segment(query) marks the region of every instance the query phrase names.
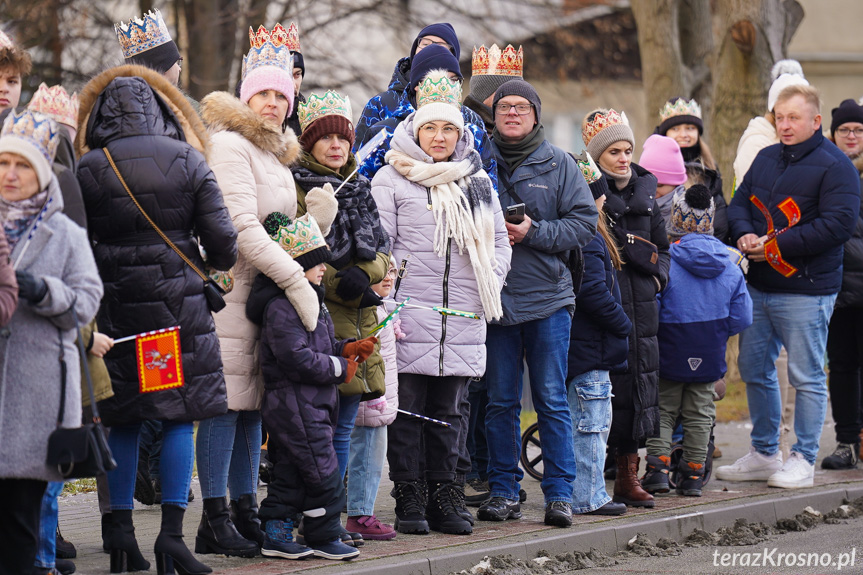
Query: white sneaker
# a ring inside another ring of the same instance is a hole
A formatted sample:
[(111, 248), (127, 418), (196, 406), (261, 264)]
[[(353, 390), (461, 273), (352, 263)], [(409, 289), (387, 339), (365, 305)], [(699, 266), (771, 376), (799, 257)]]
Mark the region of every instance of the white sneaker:
[(721, 466), (716, 469), (716, 478), (729, 481), (742, 481), (765, 480), (769, 478), (781, 469), (783, 463), (780, 451), (770, 457), (757, 452), (754, 447), (750, 447), (749, 453), (736, 461), (732, 465)]
[(814, 485), (814, 471), (815, 467), (807, 462), (802, 455), (796, 452), (791, 452), (790, 456), (782, 467), (768, 478), (767, 482), (768, 486), (781, 488), (792, 489), (810, 487)]

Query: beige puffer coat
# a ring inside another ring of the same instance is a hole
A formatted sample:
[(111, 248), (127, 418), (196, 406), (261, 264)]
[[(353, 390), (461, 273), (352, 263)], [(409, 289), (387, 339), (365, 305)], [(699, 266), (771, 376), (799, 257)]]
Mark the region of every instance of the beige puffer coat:
[(238, 233), (239, 258), (233, 270), (235, 279), (233, 291), (225, 296), (227, 307), (214, 316), (221, 347), (228, 398), (229, 410), (259, 410), (263, 392), (263, 382), (259, 362), (260, 329), (246, 318), (245, 306), (254, 277), (262, 271), (284, 289), (298, 281), (306, 281), (302, 268), (275, 242), (267, 235), (262, 223), (271, 212), (281, 212), (293, 219), (297, 216), (297, 194), (289, 165), (298, 158), (300, 147), (295, 134), (289, 129), (284, 133), (272, 127), (240, 100), (224, 92), (213, 92), (202, 100), (201, 115), (211, 134), (209, 163), (223, 192), (225, 202)]

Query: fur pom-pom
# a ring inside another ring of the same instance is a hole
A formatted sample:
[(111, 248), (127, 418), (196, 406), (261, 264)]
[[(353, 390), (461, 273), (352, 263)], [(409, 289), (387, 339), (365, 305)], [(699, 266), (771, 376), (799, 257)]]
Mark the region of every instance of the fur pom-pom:
[(776, 62), (771, 70), (771, 82), (775, 81), (781, 74), (789, 74), (798, 75), (805, 78), (801, 65), (797, 60), (789, 59), (784, 59)]
[(710, 207), (711, 201), (711, 194), (709, 188), (701, 184), (695, 184), (686, 190), (685, 195), (685, 201), (691, 208), (699, 210), (706, 210)]
[(291, 223), (291, 219), (286, 215), (280, 212), (271, 212), (266, 218), (263, 223), (263, 226), (266, 232), (271, 236), (277, 233), (280, 227), (288, 227)]

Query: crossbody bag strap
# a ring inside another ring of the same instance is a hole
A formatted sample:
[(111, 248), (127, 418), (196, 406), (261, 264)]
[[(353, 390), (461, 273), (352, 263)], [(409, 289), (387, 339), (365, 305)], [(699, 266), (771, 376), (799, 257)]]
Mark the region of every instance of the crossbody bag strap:
[(505, 190), (505, 193), (508, 193), (517, 203), (521, 203), (525, 205), (525, 214), (532, 220), (536, 221), (540, 221), (543, 219), (535, 216), (535, 215), (521, 198), (515, 190), (515, 185), (513, 184)]
[(113, 169), (118, 179), (143, 216), (164, 241), (181, 257), (186, 264), (190, 266), (200, 278), (206, 282), (210, 279), (200, 270), (194, 264), (160, 229), (150, 217), (139, 203), (129, 188), (112, 158), (107, 148), (104, 146), (103, 150), (109, 163)]

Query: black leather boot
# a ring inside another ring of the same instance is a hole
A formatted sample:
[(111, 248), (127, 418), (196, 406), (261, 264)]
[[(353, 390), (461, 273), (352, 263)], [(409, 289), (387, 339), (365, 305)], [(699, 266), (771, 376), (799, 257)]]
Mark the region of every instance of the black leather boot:
[(256, 494), (244, 494), (236, 501), (231, 500), (230, 507), (230, 517), (236, 529), (242, 537), (250, 541), (257, 543), (259, 547), (263, 545), (265, 535), (258, 514), (258, 504), (256, 498)]
[(150, 563), (144, 559), (140, 551), (135, 537), (132, 519), (132, 510), (111, 510), (111, 524), (109, 529), (108, 538), (110, 550), (110, 573), (145, 570), (149, 569)]
[(175, 575), (175, 569), (182, 574), (191, 575), (205, 575), (211, 573), (212, 569), (196, 560), (183, 541), (183, 535), (182, 526), (185, 509), (174, 505), (164, 504), (162, 507), (161, 529), (154, 546), (158, 575)]
[(254, 557), (258, 552), (259, 548), (256, 542), (245, 539), (237, 530), (231, 520), (228, 506), (225, 497), (203, 499), (203, 511), (195, 542), (195, 553), (202, 554), (222, 554), (227, 556), (246, 557)]
[(472, 534), (472, 527), (469, 521), (460, 515), (457, 508), (459, 497), (455, 485), (451, 482), (429, 482), (428, 486), (430, 494), (425, 511), (425, 515), (429, 528), (439, 532), (453, 534)]

